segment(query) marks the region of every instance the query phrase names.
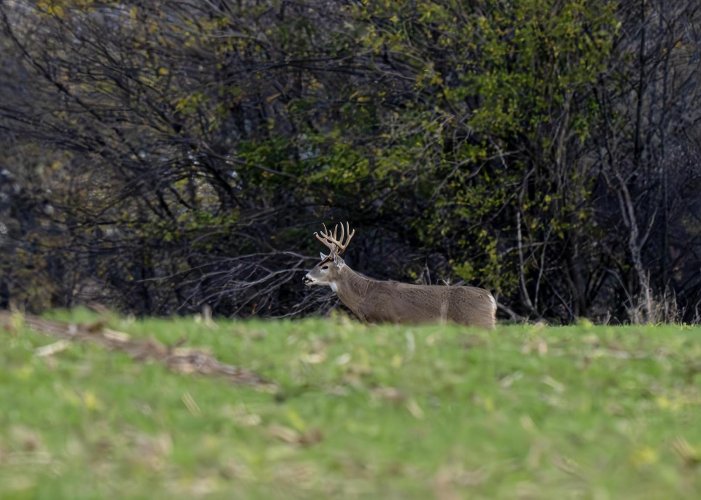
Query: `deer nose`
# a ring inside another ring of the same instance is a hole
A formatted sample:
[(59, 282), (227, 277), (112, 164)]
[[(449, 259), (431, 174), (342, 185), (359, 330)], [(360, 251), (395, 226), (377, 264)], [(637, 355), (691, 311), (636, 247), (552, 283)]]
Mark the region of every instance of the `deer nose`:
[(313, 281), (313, 280), (308, 272), (303, 278), (303, 280), (304, 284), (308, 285), (312, 283)]

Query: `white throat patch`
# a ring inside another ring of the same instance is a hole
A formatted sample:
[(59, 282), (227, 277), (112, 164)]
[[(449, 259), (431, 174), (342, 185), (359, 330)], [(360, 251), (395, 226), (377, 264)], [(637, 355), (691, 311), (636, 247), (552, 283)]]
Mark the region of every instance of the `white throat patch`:
[(336, 283), (334, 282), (330, 282), (329, 285), (333, 292), (337, 292), (338, 288)]

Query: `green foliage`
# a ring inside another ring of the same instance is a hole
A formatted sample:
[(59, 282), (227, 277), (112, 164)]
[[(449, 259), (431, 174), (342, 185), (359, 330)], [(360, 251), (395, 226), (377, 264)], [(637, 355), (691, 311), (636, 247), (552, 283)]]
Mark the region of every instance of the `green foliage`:
[[(494, 332), (435, 326), (415, 327), (365, 326), (339, 318), (327, 321), (203, 323), (194, 319), (134, 321), (111, 316), (108, 326), (139, 338), (154, 337), (162, 342), (205, 348), (225, 362), (252, 369), (280, 384), (279, 393), (262, 392), (212, 379), (168, 372), (160, 364), (131, 361), (126, 355), (72, 342), (51, 356), (38, 356), (38, 349), (55, 341), (22, 328), (1, 332), (0, 367), (0, 495), (4, 497), (180, 497), (198, 495), (250, 498), (353, 496), (419, 498), (439, 496), (510, 498), (525, 494), (549, 498), (579, 495), (586, 497), (692, 498), (701, 494), (698, 469), (701, 458), (701, 428), (697, 424), (701, 395), (698, 360), (701, 355), (700, 331), (685, 327), (595, 327), (586, 321), (573, 327), (503, 326)], [(82, 312), (52, 314), (73, 321), (92, 321), (95, 315)]]
[[(421, 198), (420, 211), (407, 217), (427, 248), (444, 248), (454, 265), (453, 272), (464, 278), (476, 279), (506, 295), (514, 293), (522, 267), (515, 252), (505, 252), (515, 245), (515, 212), (520, 212), (524, 229), (523, 246), (555, 234), (560, 241), (568, 241), (573, 233), (589, 231), (582, 207), (591, 194), (586, 172), (563, 165), (587, 138), (598, 117), (592, 88), (603, 71), (618, 27), (613, 1), (544, 2), (529, 0), (513, 2), (482, 1), (465, 6), (452, 1), (420, 2), (414, 10), (407, 2), (373, 3), (360, 9), (359, 17), (371, 24), (362, 41), (372, 51), (387, 50), (390, 57), (411, 70), (419, 113), (409, 106), (404, 111), (383, 116), (383, 126), (391, 131), (398, 129), (391, 124), (400, 121), (403, 139), (394, 139), (377, 149), (379, 166), (387, 159), (404, 173), (403, 181), (414, 184), (414, 193)], [(557, 180), (568, 167), (566, 185)], [(397, 156), (407, 159), (405, 163), (393, 160)]]
[[(293, 274), (303, 262), (270, 261), (253, 272), (254, 264), (231, 266), (231, 258), (309, 250), (309, 226), (340, 217), (360, 224), (372, 243), (359, 258), (392, 279), (424, 279), (423, 267), (436, 279), (460, 279), (498, 291), (500, 301), (523, 315), (567, 321), (617, 302), (616, 317), (623, 320), (637, 290), (631, 289), (630, 239), (620, 231), (600, 243), (611, 222), (633, 232), (629, 216), (618, 213), (622, 193), (616, 179), (643, 185), (629, 190), (641, 214), (638, 234), (655, 233), (661, 212), (664, 165), (640, 166), (679, 151), (695, 151), (694, 132), (677, 144), (665, 146), (665, 137), (679, 137), (672, 111), (694, 107), (679, 82), (694, 81), (692, 69), (674, 76), (654, 73), (695, 64), (689, 38), (697, 22), (681, 7), (670, 14), (670, 35), (635, 27), (663, 15), (611, 0), (457, 0), (344, 2), (209, 2), (202, 5), (169, 0), (114, 2), (42, 0), (24, 8), (2, 7), (0, 46), (13, 62), (3, 81), (27, 81), (22, 89), (1, 86), (0, 131), (9, 131), (3, 145), (23, 144), (2, 163), (43, 173), (21, 180), (40, 206), (45, 195), (58, 209), (55, 216), (23, 221), (24, 226), (39, 226), (41, 244), (59, 232), (64, 254), (53, 241), (15, 253), (9, 269), (24, 269), (26, 262), (61, 255), (46, 278), (52, 282), (50, 295), (10, 293), (25, 305), (71, 304), (78, 284), (94, 279), (120, 292), (122, 308), (148, 313), (169, 313), (180, 307), (193, 311), (227, 287), (233, 302), (214, 306), (222, 314), (243, 314), (249, 283), (265, 283), (259, 272), (289, 265), (289, 275), (276, 283), (285, 298), (267, 311), (284, 315), (309, 297)], [(667, 253), (693, 239), (693, 227), (683, 224), (643, 243)], [(192, 285), (188, 291), (151, 279), (167, 275)], [(637, 43), (652, 56), (639, 58), (631, 47)], [(36, 274), (31, 290), (41, 289), (45, 274)], [(647, 260), (663, 267), (670, 259), (654, 255)], [(123, 290), (124, 281), (144, 286), (135, 295), (133, 287)], [(696, 295), (701, 287), (682, 278)], [(638, 109), (635, 126), (629, 109)], [(23, 227), (21, 237), (38, 228)]]

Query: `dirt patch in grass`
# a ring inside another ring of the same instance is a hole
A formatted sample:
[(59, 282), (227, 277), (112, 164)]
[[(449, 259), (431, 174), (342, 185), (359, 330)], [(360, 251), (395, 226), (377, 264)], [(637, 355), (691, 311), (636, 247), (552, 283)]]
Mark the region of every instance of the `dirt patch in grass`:
[(38, 356), (50, 356), (66, 348), (72, 342), (91, 342), (112, 350), (125, 352), (136, 361), (154, 361), (162, 363), (170, 370), (178, 373), (195, 374), (223, 378), (235, 384), (240, 384), (273, 391), (277, 388), (276, 384), (247, 369), (223, 363), (207, 352), (183, 346), (181, 342), (168, 346), (154, 339), (133, 339), (129, 334), (108, 328), (104, 322), (82, 323), (69, 323), (46, 319), (36, 316), (0, 311), (0, 325), (4, 331), (13, 332), (24, 326), (45, 335), (60, 339), (37, 350)]

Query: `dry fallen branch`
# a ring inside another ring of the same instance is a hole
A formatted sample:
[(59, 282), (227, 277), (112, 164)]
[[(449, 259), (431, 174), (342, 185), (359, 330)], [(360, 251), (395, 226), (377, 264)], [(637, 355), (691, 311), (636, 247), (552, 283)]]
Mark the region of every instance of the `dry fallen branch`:
[[(89, 324), (74, 324), (45, 319), (31, 315), (25, 315), (20, 318), (23, 324), (40, 333), (67, 341), (89, 341), (110, 349), (126, 352), (136, 361), (145, 361), (152, 360), (165, 364), (170, 370), (180, 373), (193, 373), (202, 375), (223, 377), (233, 383), (253, 386), (270, 390), (275, 389), (276, 385), (251, 371), (221, 362), (209, 354), (201, 350), (176, 346), (167, 346), (154, 339), (132, 339), (129, 334), (109, 329), (101, 322)], [(14, 313), (0, 311), (0, 326), (7, 331), (12, 331), (17, 323)], [(38, 353), (43, 356), (54, 354), (43, 350)], [(60, 343), (61, 349), (56, 349), (55, 353), (66, 347)]]

